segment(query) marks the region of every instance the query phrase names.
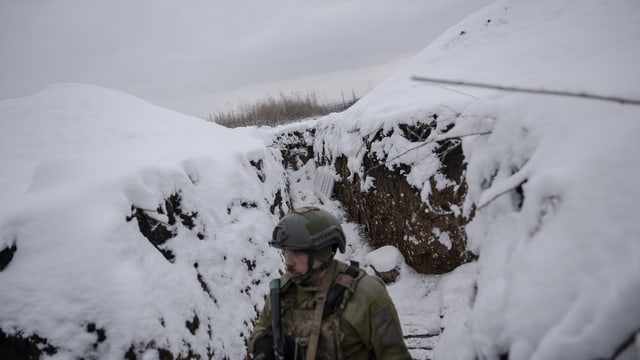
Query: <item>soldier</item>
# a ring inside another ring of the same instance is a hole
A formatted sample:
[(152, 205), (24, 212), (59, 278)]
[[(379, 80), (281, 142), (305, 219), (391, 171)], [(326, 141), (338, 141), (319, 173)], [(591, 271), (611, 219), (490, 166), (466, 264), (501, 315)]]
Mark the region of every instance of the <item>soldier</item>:
[(259, 316), (258, 321), (249, 339), (248, 352), (256, 359), (410, 359), (395, 307), (382, 281), (359, 268), (350, 266), (333, 258), (337, 250), (344, 252), (346, 243), (342, 227), (336, 217), (316, 207), (305, 207), (294, 210), (281, 219), (275, 228), (270, 245), (283, 251), (286, 273), (282, 278), (271, 282), (271, 294)]

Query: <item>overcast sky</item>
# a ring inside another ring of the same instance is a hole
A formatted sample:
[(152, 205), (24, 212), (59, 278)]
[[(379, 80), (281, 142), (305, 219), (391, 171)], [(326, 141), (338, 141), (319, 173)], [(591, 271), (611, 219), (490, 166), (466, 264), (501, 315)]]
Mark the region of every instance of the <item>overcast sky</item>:
[(29, 95), (52, 83), (79, 82), (101, 85), (135, 95), (161, 106), (202, 117), (271, 95), (313, 91), (323, 100), (332, 101), (354, 93), (361, 96), (398, 70), (446, 29), (494, 0), (286, 0), (282, 1), (240, 0), (55, 0), (0, 0), (0, 99)]

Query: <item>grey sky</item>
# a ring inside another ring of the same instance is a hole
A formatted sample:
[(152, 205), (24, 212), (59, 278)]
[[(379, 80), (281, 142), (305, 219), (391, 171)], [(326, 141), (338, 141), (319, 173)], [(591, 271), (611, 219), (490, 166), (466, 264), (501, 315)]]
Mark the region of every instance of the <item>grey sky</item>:
[(402, 66), (445, 30), (469, 14), (492, 2), (492, 0), (334, 0), (311, 1), (297, 0), (274, 1), (169, 0), (0, 0), (0, 99), (28, 95), (51, 83), (66, 82), (84, 82), (105, 86), (138, 96), (158, 105), (201, 116), (265, 96), (294, 91), (313, 91), (329, 100), (336, 100), (341, 93), (362, 95)]

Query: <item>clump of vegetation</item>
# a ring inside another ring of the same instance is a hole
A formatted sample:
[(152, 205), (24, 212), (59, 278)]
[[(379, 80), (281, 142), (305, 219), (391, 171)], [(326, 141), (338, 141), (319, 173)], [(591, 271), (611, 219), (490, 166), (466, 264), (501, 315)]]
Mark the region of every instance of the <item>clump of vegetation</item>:
[(224, 126), (231, 128), (247, 126), (274, 126), (312, 117), (327, 115), (332, 112), (337, 112), (342, 111), (354, 104), (357, 100), (354, 93), (352, 99), (338, 103), (323, 105), (319, 103), (316, 93), (308, 93), (305, 95), (298, 93), (293, 93), (289, 95), (282, 94), (277, 98), (271, 96), (252, 104), (245, 104), (240, 106), (238, 110), (225, 113), (221, 112), (209, 116), (208, 120)]

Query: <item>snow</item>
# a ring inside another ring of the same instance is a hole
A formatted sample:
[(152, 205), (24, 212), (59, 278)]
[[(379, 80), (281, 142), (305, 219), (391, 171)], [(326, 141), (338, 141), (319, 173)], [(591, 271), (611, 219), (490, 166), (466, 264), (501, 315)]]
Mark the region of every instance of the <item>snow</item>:
[[(85, 330), (88, 321), (105, 330), (109, 346), (96, 350), (100, 357), (120, 358), (134, 340), (164, 339), (167, 348), (182, 349), (181, 337), (190, 338), (183, 319), (192, 319), (196, 313), (203, 324), (220, 322), (221, 317), (249, 320), (254, 316), (252, 306), (236, 308), (237, 298), (218, 295), (216, 308), (196, 280), (195, 262), (202, 276), (210, 276), (210, 286), (231, 286), (239, 291), (243, 282), (252, 282), (222, 260), (224, 256), (233, 257), (234, 266), (242, 265), (242, 258), (252, 259), (267, 248), (264, 235), (274, 222), (263, 212), (236, 212), (237, 204), (243, 201), (256, 203), (258, 208), (265, 208), (266, 199), (281, 185), (275, 176), (260, 183), (250, 161), (263, 159), (265, 171), (276, 165), (276, 159), (261, 139), (150, 105), (133, 97), (93, 86), (66, 84), (48, 88), (30, 97), (4, 102), (0, 106), (2, 134), (2, 163), (7, 165), (2, 176), (2, 246), (18, 245), (15, 257), (2, 273), (2, 296), (2, 328), (6, 331), (19, 330), (28, 335), (36, 332), (60, 348), (58, 356), (63, 357), (90, 351), (91, 336)], [(134, 207), (155, 210), (170, 194), (180, 191), (183, 208), (202, 212), (200, 230), (213, 229), (211, 241), (199, 241), (195, 231), (180, 230), (173, 242), (178, 261), (174, 264), (167, 262), (140, 233), (135, 222), (126, 222)], [(217, 353), (242, 348), (243, 342), (236, 334), (237, 339), (226, 341), (217, 336), (213, 345)], [(278, 256), (269, 252), (256, 268), (275, 272)], [(209, 343), (206, 331), (202, 330), (196, 334), (195, 352), (205, 353)], [(254, 251), (243, 255), (241, 244), (251, 238), (259, 239)], [(240, 227), (233, 223), (254, 216)]]
[[(608, 358), (640, 328), (640, 225), (635, 216), (640, 213), (639, 107), (598, 100), (505, 92), (467, 87), (454, 87), (414, 81), (412, 75), (639, 98), (640, 4), (634, 0), (502, 1), (489, 6), (452, 27), (401, 70), (344, 113), (275, 128), (228, 129), (156, 106), (117, 91), (86, 84), (58, 84), (27, 97), (0, 101), (0, 250), (16, 245), (14, 257), (0, 275), (0, 328), (7, 334), (39, 335), (59, 350), (50, 358), (121, 358), (131, 349), (143, 358), (159, 358), (157, 349), (168, 349), (176, 356), (189, 352), (238, 359), (244, 357), (244, 342), (267, 291), (266, 284), (281, 268), (280, 255), (266, 244), (279, 215), (269, 212), (279, 193), (294, 205), (321, 204), (344, 220), (344, 209), (326, 196), (336, 178), (331, 169), (309, 162), (297, 170), (285, 169), (272, 139), (282, 132), (316, 127), (313, 149), (334, 159), (346, 155), (351, 173), (363, 175), (364, 140), (396, 128), (399, 123), (432, 122), (432, 137), (417, 144), (395, 135), (372, 143), (372, 148), (390, 169), (404, 163), (412, 166), (406, 180), (421, 190), (426, 201), (430, 177), (443, 186), (433, 145), (439, 140), (460, 136), (467, 165), (468, 196), (461, 212), (475, 216), (466, 229), (469, 247), (480, 258), (444, 275), (421, 275), (409, 268), (392, 248), (372, 249), (364, 243), (357, 223), (343, 223), (350, 245), (340, 259), (353, 259), (387, 268), (400, 267), (400, 279), (387, 287), (396, 304), (410, 345), (428, 335), (431, 348), (411, 349), (415, 358), (456, 359), (496, 358), (508, 353), (510, 359), (567, 359)], [(175, 254), (175, 262), (168, 261), (141, 233), (133, 216), (134, 209), (167, 223), (166, 198), (179, 193), (183, 213), (198, 213), (193, 228), (175, 224), (176, 236), (163, 245)], [(624, 355), (639, 358), (640, 339)], [(197, 316), (200, 326), (192, 333), (185, 325)], [(90, 324), (105, 331), (106, 339), (101, 342)], [(372, 178), (361, 176), (368, 190), (376, 187)], [(449, 238), (440, 233), (443, 244), (451, 244)]]
[(398, 249), (393, 246), (383, 246), (367, 254), (364, 259), (363, 266), (372, 266), (377, 272), (385, 272), (400, 268), (402, 263), (404, 263), (404, 258)]

